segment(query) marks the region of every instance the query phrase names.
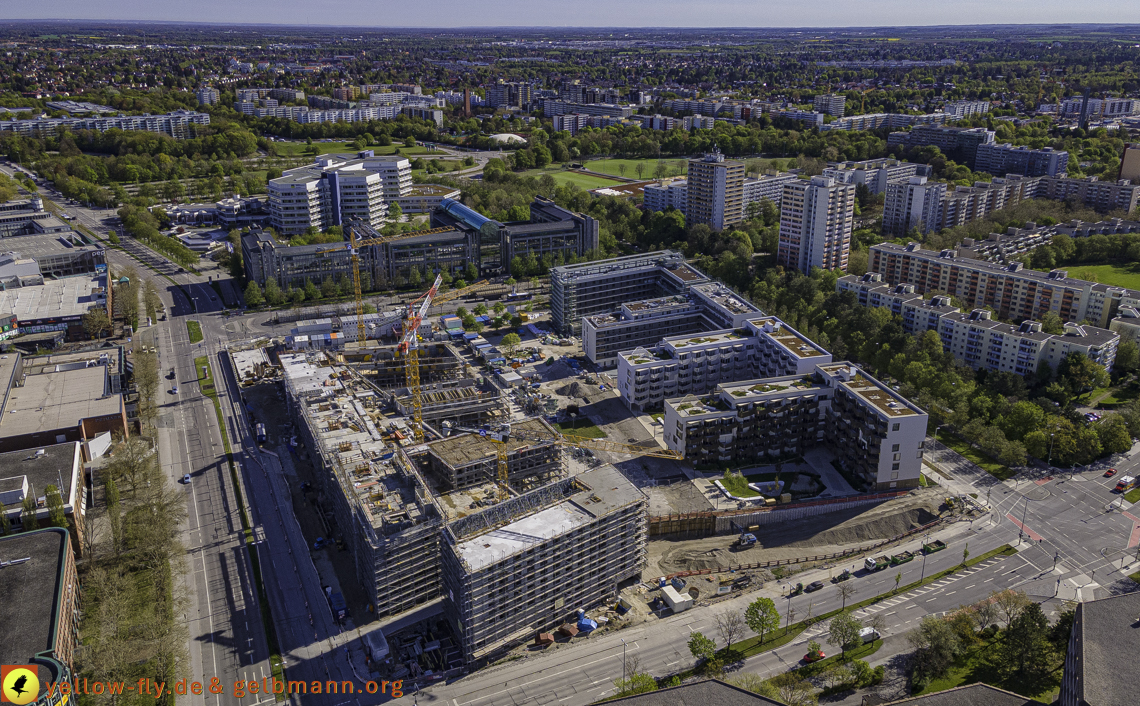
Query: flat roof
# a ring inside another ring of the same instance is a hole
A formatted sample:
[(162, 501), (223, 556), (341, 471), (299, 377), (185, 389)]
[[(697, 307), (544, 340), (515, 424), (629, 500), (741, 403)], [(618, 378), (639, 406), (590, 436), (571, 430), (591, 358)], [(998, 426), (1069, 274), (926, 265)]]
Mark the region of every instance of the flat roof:
[(403, 195), (399, 198), (405, 198), (417, 196), (440, 196), (447, 197), (452, 194), (458, 195), (461, 190), (450, 187), (434, 184), (413, 184), (405, 195)]
[(121, 413), (123, 406), (122, 395), (107, 393), (108, 369), (104, 366), (98, 365), (79, 369), (25, 376), (23, 386), (14, 388), (9, 393), (8, 403), (0, 420), (0, 438), (73, 427), (83, 419)]
[(73, 277), (57, 280), (47, 280), (41, 285), (14, 288), (0, 291), (0, 312), (13, 312), (21, 322), (52, 318), (80, 317), (94, 306), (101, 305), (105, 298), (101, 300), (93, 296), (93, 290), (104, 288), (105, 277), (101, 275), (93, 278), (81, 277)]
[(732, 403), (744, 403), (778, 397), (786, 397), (789, 393), (798, 392), (807, 393), (827, 389), (826, 385), (799, 375), (772, 377), (718, 385), (722, 393), (722, 398)]
[[(844, 387), (853, 395), (883, 412), (889, 417), (901, 417), (922, 413), (915, 405), (866, 373), (856, 366), (848, 363), (816, 366), (824, 373), (835, 378), (840, 386)], [(851, 381), (845, 381), (843, 376), (851, 376)]]
[[(818, 346), (791, 327), (776, 317), (766, 317), (755, 319), (749, 319), (748, 323), (752, 325), (764, 335), (776, 342), (797, 358), (804, 358), (828, 355), (827, 351)], [(774, 331), (764, 331), (765, 324), (772, 324), (778, 328)]]
[(319, 365), (315, 362), (311, 362), (308, 356), (302, 353), (280, 354), (279, 359), (286, 384), (297, 394), (333, 392), (341, 387), (341, 383), (335, 377), (333, 368)]
[[(0, 642), (0, 664), (27, 664), (37, 654), (50, 650), (55, 643), (54, 624), (59, 596), (60, 580), (66, 551), (70, 551), (67, 531), (57, 528), (46, 529), (0, 537), (0, 593), (4, 598), (0, 603), (0, 621), (9, 637)], [(41, 666), (38, 671), (42, 684), (45, 678), (55, 678)], [(28, 561), (4, 565), (4, 563), (23, 559)]]
[(720, 282), (711, 281), (693, 286), (693, 290), (699, 292), (711, 301), (732, 314), (751, 313), (763, 314), (761, 310), (742, 296), (736, 293)]
[[(458, 467), (497, 456), (497, 443), (477, 434), (464, 433), (428, 443), (429, 450), (446, 463), (453, 467)], [(543, 420), (538, 418), (530, 418), (517, 422), (511, 422), (512, 431), (517, 429), (549, 436), (550, 442), (543, 442), (517, 439), (513, 435), (507, 443), (508, 455), (522, 449), (551, 443), (560, 435)]]
[(742, 336), (733, 329), (725, 329), (696, 334), (668, 337), (661, 340), (664, 346), (683, 353), (686, 348), (694, 349), (706, 346), (741, 342), (753, 336)]
[(43, 496), (48, 485), (56, 485), (66, 506), (72, 503), (75, 477), (81, 465), (81, 456), (79, 450), (79, 442), (68, 442), (46, 446), (35, 447), (24, 450), (0, 453), (0, 485), (4, 485), (6, 481), (26, 477), (31, 490), (37, 498)]

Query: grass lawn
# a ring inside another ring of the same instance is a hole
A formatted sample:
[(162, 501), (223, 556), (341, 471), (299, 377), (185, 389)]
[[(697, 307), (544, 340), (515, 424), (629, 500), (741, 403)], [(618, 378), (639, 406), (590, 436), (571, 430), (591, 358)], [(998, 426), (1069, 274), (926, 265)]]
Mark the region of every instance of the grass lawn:
[[(200, 389), (204, 395), (212, 399), (216, 399), (216, 391), (212, 375), (207, 356), (195, 357), (195, 368)], [(204, 375), (202, 371), (204, 367), (206, 371)]]
[(520, 173), (520, 176), (539, 177), (545, 174), (552, 176), (559, 185), (574, 184), (582, 189), (589, 190), (602, 187), (619, 185), (621, 182), (602, 177), (562, 170), (560, 165), (552, 167), (530, 170)]
[(204, 338), (199, 322), (191, 320), (187, 320), (187, 326), (190, 343), (196, 343), (202, 341)]
[(920, 487), (929, 487), (929, 482), (925, 474), (920, 474)]
[(1135, 582), (1139, 584), (1140, 584), (1140, 572), (1135, 572), (1137, 573), (1130, 574), (1129, 577), (1131, 579)]
[(1123, 497), (1126, 501), (1130, 503), (1134, 503), (1140, 501), (1140, 488), (1135, 488), (1125, 493)]
[(1089, 280), (1103, 284), (1131, 288), (1140, 288), (1140, 263), (1134, 263), (1125, 265), (1105, 264), (1107, 265), (1076, 266), (1069, 268), (1070, 276), (1081, 279)]
[(1001, 638), (997, 637), (973, 647), (955, 661), (948, 674), (943, 678), (934, 680), (923, 689), (914, 691), (915, 695), (932, 693), (979, 682), (983, 682), (992, 686), (1014, 692), (1044, 703), (1052, 703), (1059, 689), (1061, 673), (1060, 666), (1043, 679), (1037, 680), (1030, 680), (1014, 675), (1007, 676), (1003, 670), (991, 664), (989, 659), (1000, 646)]
[(1125, 405), (1140, 396), (1140, 381), (1133, 381), (1124, 385), (1112, 389), (1107, 396), (1101, 398), (1098, 402), (1098, 406), (1106, 408), (1113, 408)]
[(1014, 475), (1014, 471), (1009, 468), (994, 461), (964, 441), (946, 433), (938, 440), (1000, 480), (1006, 480)]
[[(616, 159), (601, 159), (583, 162), (584, 167), (590, 171), (620, 176), (631, 179), (654, 179), (658, 160)], [(670, 177), (683, 175), (687, 165), (686, 160), (676, 158), (662, 160), (667, 168), (666, 176)], [(637, 164), (643, 165), (643, 174), (639, 178), (637, 171)], [(625, 169), (625, 173), (620, 172), (623, 166)]]
[(742, 476), (733, 475), (727, 478), (720, 479), (720, 481), (731, 494), (736, 497), (746, 498), (751, 497), (757, 497), (761, 494), (748, 487), (749, 479)]
[[(430, 151), (422, 146), (408, 148), (399, 143), (387, 146), (371, 145), (365, 149), (373, 150), (376, 155), (391, 155), (398, 148), (403, 155), (439, 154), (439, 151)], [(296, 142), (273, 142), (279, 157), (292, 157), (305, 156), (309, 145), (303, 141)], [(321, 142), (314, 139), (313, 146), (317, 147), (319, 154), (336, 153), (353, 153), (357, 151), (351, 146), (351, 142)]]
[(553, 424), (554, 428), (561, 433), (573, 436), (583, 437), (597, 439), (601, 439), (607, 436), (605, 432), (591, 421), (587, 419), (580, 419), (575, 422), (565, 423), (566, 424), (558, 423)]

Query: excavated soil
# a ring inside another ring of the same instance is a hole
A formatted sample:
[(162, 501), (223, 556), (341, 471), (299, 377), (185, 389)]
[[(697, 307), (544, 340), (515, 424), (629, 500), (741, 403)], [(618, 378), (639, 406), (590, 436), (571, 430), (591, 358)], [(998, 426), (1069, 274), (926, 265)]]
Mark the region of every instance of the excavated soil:
[(756, 533), (758, 544), (745, 550), (734, 547), (736, 535), (721, 535), (694, 540), (654, 540), (649, 543), (648, 564), (645, 575), (659, 575), (691, 570), (710, 569), (757, 562), (808, 557), (839, 552), (856, 547), (861, 547), (894, 537), (938, 519), (941, 500), (937, 491), (921, 491), (914, 494), (877, 505), (861, 507), (813, 516), (780, 524), (762, 525)]

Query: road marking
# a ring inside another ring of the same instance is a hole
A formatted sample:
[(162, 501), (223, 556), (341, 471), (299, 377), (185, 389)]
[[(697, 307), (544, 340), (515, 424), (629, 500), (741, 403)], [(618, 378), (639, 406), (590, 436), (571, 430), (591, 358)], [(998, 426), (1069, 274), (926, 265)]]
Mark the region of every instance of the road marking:
[(884, 613), (883, 617), (886, 617), (892, 615), (897, 614), (897, 611), (892, 611), (888, 613)]
[(965, 587), (964, 590), (971, 588), (977, 585), (976, 583)]
[(1007, 513), (1006, 517), (1021, 530), (1025, 532), (1032, 541), (1040, 541), (1044, 538), (1031, 530), (1021, 522), (1014, 517), (1011, 513)]
[[(920, 607), (916, 605), (911, 605), (906, 608), (906, 610), (914, 609)], [(933, 599), (932, 599), (930, 600), (935, 600)]]
[(947, 597), (957, 592), (955, 591), (949, 591), (951, 592), (947, 592), (943, 597)]
[(1127, 548), (1131, 548), (1140, 544), (1140, 523), (1134, 523)]
[(991, 577), (991, 578), (984, 580), (983, 583), (992, 581), (997, 577)]

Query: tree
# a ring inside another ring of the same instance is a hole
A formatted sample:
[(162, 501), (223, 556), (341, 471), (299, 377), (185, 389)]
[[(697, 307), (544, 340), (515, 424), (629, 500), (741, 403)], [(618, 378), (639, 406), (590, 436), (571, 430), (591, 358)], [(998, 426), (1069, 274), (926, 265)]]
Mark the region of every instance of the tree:
[(315, 301), (319, 299), (321, 294), (318, 288), (310, 279), (306, 278), (303, 289), (305, 300), (311, 301)]
[(256, 282), (251, 280), (247, 286), (244, 295), (247, 306), (254, 307), (260, 307), (264, 302), (264, 297), (261, 289)]
[(121, 512), (119, 491), (113, 477), (108, 475), (104, 483), (104, 489), (110, 527), (112, 535), (112, 552), (117, 556), (121, 545)]
[(720, 637), (726, 642), (726, 649), (730, 649), (733, 643), (740, 639), (743, 635), (744, 630), (746, 626), (743, 617), (737, 612), (725, 610), (715, 615), (715, 621)]
[(757, 674), (745, 672), (736, 675), (728, 679), (729, 683), (738, 687), (757, 694), (774, 701), (779, 699), (780, 695), (776, 688), (766, 679)]
[(37, 508), (36, 499), (31, 495), (26, 495), (22, 503), (20, 516), (21, 526), (24, 531), (28, 531), (38, 529)]
[(61, 496), (59, 488), (55, 485), (48, 485), (45, 489), (46, 502), (49, 514), (48, 526), (67, 529), (69, 525), (67, 520), (64, 501)]
[(1079, 397), (1087, 391), (1106, 386), (1110, 382), (1108, 374), (1103, 367), (1081, 353), (1073, 352), (1065, 356), (1058, 367), (1058, 377), (1068, 388), (1072, 395)]
[(913, 656), (914, 680), (916, 684), (924, 685), (935, 679), (945, 676), (954, 660), (962, 651), (960, 640), (947, 621), (936, 616), (928, 615), (923, 618), (918, 629), (908, 634), (908, 640), (915, 651)]
[(777, 675), (769, 680), (769, 684), (775, 689), (778, 695), (777, 700), (789, 706), (813, 706), (819, 702), (815, 693), (815, 689), (809, 681), (800, 677), (798, 673), (794, 670)]
[(501, 340), (500, 344), (509, 357), (514, 357), (516, 351), (521, 343), (521, 339), (518, 334), (513, 332), (505, 335)]
[[(285, 296), (278, 284), (275, 278), (266, 278), (264, 293), (265, 299), (270, 306), (278, 306), (284, 302)], [(294, 290), (298, 292), (301, 290)], [(302, 297), (304, 296), (302, 292)]]
[(1137, 372), (1140, 368), (1140, 348), (1134, 340), (1126, 337), (1122, 337), (1118, 346), (1116, 357), (1113, 364), (1113, 369), (1114, 373), (1123, 375)]
[(769, 598), (761, 597), (751, 603), (745, 611), (745, 622), (752, 631), (759, 634), (763, 644), (765, 633), (776, 628), (781, 618), (773, 600)]
[(1094, 424), (1094, 428), (1103, 452), (1111, 454), (1125, 453), (1132, 447), (1132, 437), (1124, 418), (1117, 414), (1109, 414)]
[(11, 530), (11, 524), (7, 513), (7, 509), (1, 501), (0, 504), (0, 536), (5, 536), (9, 534)]
[(110, 331), (112, 324), (105, 308), (101, 307), (94, 307), (82, 316), (82, 323), (85, 333), (91, 338), (98, 338), (102, 336), (104, 332)]
[(624, 696), (648, 692), (658, 689), (656, 679), (649, 674), (639, 671), (639, 660), (636, 654), (628, 659), (623, 670), (627, 675), (624, 681), (616, 678), (613, 682), (618, 692), (615, 696)]
[(716, 651), (716, 646), (714, 641), (706, 637), (700, 632), (693, 632), (688, 642), (688, 647), (694, 658), (699, 661), (706, 661), (712, 658)]
[(517, 315), (510, 316), (510, 323), (512, 327), (517, 328), (521, 326), (523, 322), (521, 316)]
[(158, 292), (152, 280), (147, 278), (143, 285), (143, 300), (147, 316), (154, 320), (157, 318), (156, 313), (162, 306)]
[(995, 590), (991, 592), (989, 600), (993, 603), (1006, 626), (1007, 629), (1020, 613), (1032, 602), (1024, 592), (1012, 589), (1000, 590)]
[(481, 303), (476, 305), (473, 309), (473, 313), (477, 316), (482, 316), (487, 314), (488, 310), (485, 304)]
[(1049, 623), (1039, 604), (1031, 601), (1016, 617), (1005, 632), (1001, 650), (1002, 660), (1006, 668), (1020, 675), (1032, 678), (1040, 677), (1050, 669), (1049, 660), (1050, 646), (1048, 638), (1049, 634)]
[(391, 220), (396, 223), (400, 222), (403, 216), (402, 209), (399, 204), (394, 202), (389, 205), (388, 211), (388, 215)]
[(844, 654), (846, 650), (857, 646), (860, 638), (859, 634), (863, 626), (860, 621), (844, 610), (834, 617), (830, 623), (828, 643), (841, 649)]
[(1055, 651), (1061, 655), (1065, 655), (1067, 651), (1075, 618), (1075, 606), (1067, 601), (1062, 607), (1062, 611), (1058, 617), (1057, 622), (1049, 629), (1049, 639)]
[(841, 610), (845, 609), (846, 601), (858, 591), (850, 581), (840, 583), (838, 587), (838, 592), (840, 593), (842, 600)]
[(331, 298), (337, 295), (338, 289), (334, 281), (331, 276), (327, 276), (322, 280), (321, 287), (321, 296), (324, 298)]
[(901, 572), (896, 573), (895, 582), (895, 589), (893, 589), (897, 592), (902, 577)]
[(962, 566), (965, 566), (966, 563), (970, 554), (968, 547), (968, 543), (966, 543), (963, 550), (962, 561)]

